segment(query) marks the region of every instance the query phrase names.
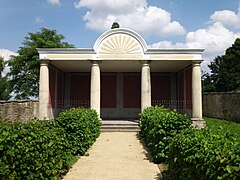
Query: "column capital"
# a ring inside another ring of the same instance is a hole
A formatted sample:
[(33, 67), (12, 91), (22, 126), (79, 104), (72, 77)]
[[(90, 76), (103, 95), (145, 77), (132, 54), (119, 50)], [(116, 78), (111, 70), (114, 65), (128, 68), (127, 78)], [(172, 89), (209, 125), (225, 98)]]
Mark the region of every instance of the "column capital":
[(203, 60), (194, 60), (193, 62), (192, 60), (192, 65), (195, 66), (200, 66), (200, 65)]
[(98, 65), (102, 63), (102, 61), (100, 60), (90, 60), (91, 64), (94, 65)]
[(40, 66), (48, 66), (50, 62), (49, 60), (40, 60)]
[(150, 60), (142, 60), (138, 61), (143, 65), (141, 66), (149, 66), (151, 62)]

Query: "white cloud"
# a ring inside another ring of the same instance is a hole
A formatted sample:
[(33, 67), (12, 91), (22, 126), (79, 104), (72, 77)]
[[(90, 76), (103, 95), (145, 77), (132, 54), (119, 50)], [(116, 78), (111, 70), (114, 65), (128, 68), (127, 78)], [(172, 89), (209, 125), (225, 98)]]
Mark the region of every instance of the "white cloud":
[(47, 2), (53, 5), (61, 5), (61, 4), (60, 0), (47, 0)]
[(14, 52), (7, 49), (0, 49), (0, 57), (1, 55), (4, 59), (5, 60), (9, 60), (12, 55), (16, 55), (18, 54)]
[(40, 16), (39, 16), (35, 18), (35, 21), (38, 23), (44, 23), (44, 19)]
[(192, 32), (188, 32), (185, 39), (185, 43), (173, 43), (170, 41), (163, 41), (155, 43), (151, 45), (149, 45), (149, 47), (156, 48), (204, 48), (205, 50), (203, 54), (204, 61), (202, 64), (203, 69), (207, 71), (207, 66), (216, 56), (224, 54), (226, 49), (231, 46), (234, 42), (236, 38), (240, 37), (240, 35), (231, 31), (225, 27), (224, 27), (222, 23), (218, 22), (217, 22), (204, 29), (200, 29), (196, 31)]
[(210, 17), (213, 22), (220, 22), (225, 25), (230, 26), (237, 28), (240, 28), (240, 6), (238, 9), (238, 12), (236, 13), (233, 11), (228, 10), (216, 11), (210, 16), (212, 17)]
[(154, 43), (148, 46), (151, 48), (167, 48), (165, 49), (172, 48), (186, 48), (186, 44), (180, 43), (176, 43), (174, 44), (173, 42), (169, 41), (159, 41), (161, 42)]
[(81, 0), (74, 3), (75, 8), (79, 8), (86, 7), (90, 9), (84, 16), (84, 20), (87, 21), (86, 26), (90, 29), (104, 31), (110, 29), (111, 25), (115, 21), (119, 23), (121, 27), (129, 28), (137, 31), (140, 33), (147, 35), (163, 36), (170, 35), (181, 35), (186, 34), (186, 31), (182, 25), (177, 21), (173, 21), (171, 17), (171, 13), (161, 8), (154, 6), (148, 6), (147, 1), (145, 0), (123, 0), (119, 1), (113, 0), (104, 0), (106, 1), (98, 0)]
[[(7, 49), (0, 49), (0, 56), (4, 58), (5, 62), (6, 61), (10, 59), (12, 55), (16, 55), (18, 54)], [(3, 77), (9, 72), (9, 67), (5, 67), (5, 68), (2, 73)]]

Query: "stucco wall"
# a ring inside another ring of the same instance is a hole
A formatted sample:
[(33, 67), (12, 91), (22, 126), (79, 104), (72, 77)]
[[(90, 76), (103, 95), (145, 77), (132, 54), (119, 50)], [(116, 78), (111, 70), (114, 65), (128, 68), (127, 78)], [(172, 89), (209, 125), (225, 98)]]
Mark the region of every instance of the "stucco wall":
[(38, 104), (38, 100), (15, 100), (13, 101), (0, 101), (0, 116), (4, 119), (12, 121), (19, 120), (28, 120), (36, 117), (37, 119), (39, 111)]
[(240, 122), (240, 93), (203, 93), (203, 115), (208, 117), (212, 117), (224, 119), (231, 120), (235, 121)]

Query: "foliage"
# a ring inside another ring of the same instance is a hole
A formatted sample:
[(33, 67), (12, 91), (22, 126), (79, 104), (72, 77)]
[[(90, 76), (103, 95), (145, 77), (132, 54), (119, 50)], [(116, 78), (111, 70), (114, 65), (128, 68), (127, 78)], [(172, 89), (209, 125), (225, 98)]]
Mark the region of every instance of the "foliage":
[(68, 164), (72, 157), (72, 156), (68, 147), (69, 145), (67, 140), (66, 142), (66, 134), (64, 130), (60, 127), (53, 121), (33, 121), (25, 124), (21, 123), (11, 123), (1, 122), (0, 125), (0, 168), (0, 175), (1, 179), (58, 179), (61, 174), (66, 172), (68, 168)]
[(205, 92), (215, 92), (215, 88), (212, 80), (210, 75), (208, 75), (210, 74), (206, 72), (202, 72), (202, 78), (201, 76), (202, 82), (202, 91)]
[(0, 100), (6, 100), (10, 99), (10, 83), (7, 77), (8, 76), (2, 77), (2, 73), (5, 67), (6, 63), (4, 62), (4, 58), (0, 56)]
[(77, 108), (75, 109), (71, 109), (61, 113), (60, 117), (56, 120), (33, 120), (26, 123), (11, 123), (1, 120), (0, 123), (0, 179), (60, 179), (61, 175), (66, 173), (70, 167), (76, 160), (75, 154), (84, 154), (84, 153), (94, 141), (99, 134), (100, 130), (100, 123), (96, 111), (89, 109), (83, 109)]
[(111, 29), (120, 28), (120, 27), (119, 23), (115, 22), (114, 22), (111, 27)]
[(187, 129), (173, 138), (170, 144), (169, 153), (168, 163), (169, 163), (168, 169), (172, 174), (172, 179), (240, 179), (240, 154), (239, 143), (228, 133), (222, 135), (218, 135), (213, 133), (209, 130), (205, 129), (197, 130), (199, 129)]
[(153, 157), (154, 162), (163, 162), (168, 158), (169, 144), (174, 136), (180, 132), (182, 130), (190, 127), (191, 123), (191, 122), (186, 116), (170, 110), (160, 106), (155, 106), (157, 107), (152, 107), (146, 108), (142, 114), (141, 113), (140, 126), (140, 130), (141, 128), (140, 134), (150, 151)]
[[(222, 119), (210, 118), (205, 117), (204, 119), (209, 130), (210, 130), (215, 134), (222, 135), (228, 133), (234, 134), (233, 135), (240, 144), (240, 123), (233, 122), (227, 121)], [(217, 129), (221, 128), (222, 130), (220, 131)]]
[(99, 136), (100, 132), (100, 125), (101, 125), (96, 111), (92, 109), (78, 108), (72, 108), (61, 113), (57, 119), (57, 121), (61, 127), (63, 127), (66, 131), (67, 135), (67, 139), (70, 143), (70, 148), (73, 154), (75, 155), (80, 154), (80, 155), (84, 155), (87, 149), (94, 143), (95, 139)]
[(232, 46), (227, 49), (224, 55), (220, 56), (217, 56), (209, 66), (211, 70), (211, 75), (208, 75), (210, 76), (203, 81), (210, 82), (213, 84), (215, 91), (220, 92), (232, 91), (236, 91), (240, 90), (240, 43), (240, 39), (238, 38), (237, 38)]
[(57, 30), (51, 30), (46, 28), (42, 28), (41, 31), (33, 33), (28, 33), (18, 51), (18, 55), (13, 57), (9, 62), (10, 69), (10, 73), (8, 74), (11, 78), (11, 82), (13, 91), (16, 95), (16, 99), (27, 99), (31, 97), (38, 97), (39, 72), (40, 64), (38, 60), (38, 53), (36, 48), (69, 48), (74, 46), (62, 41), (65, 37), (61, 34), (57, 34)]

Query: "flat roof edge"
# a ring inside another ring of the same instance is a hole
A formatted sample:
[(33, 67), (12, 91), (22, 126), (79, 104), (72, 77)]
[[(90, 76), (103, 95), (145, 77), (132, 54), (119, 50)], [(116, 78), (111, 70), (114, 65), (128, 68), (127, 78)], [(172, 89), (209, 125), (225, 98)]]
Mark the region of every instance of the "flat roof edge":
[(96, 54), (96, 53), (93, 48), (37, 48), (38, 53), (43, 54), (73, 54), (71, 53), (78, 54)]
[(201, 49), (199, 48), (193, 49), (191, 48), (192, 49), (181, 48), (177, 48), (169, 49), (171, 48), (167, 49), (168, 48), (164, 49), (166, 48), (163, 49), (157, 48), (148, 48), (146, 52), (144, 53), (147, 54), (202, 54), (205, 49)]

